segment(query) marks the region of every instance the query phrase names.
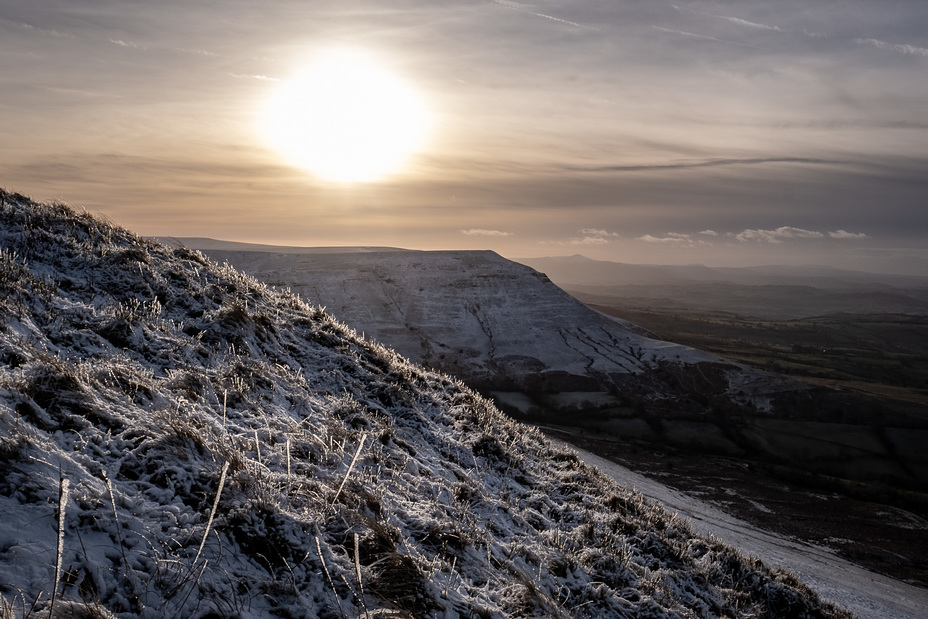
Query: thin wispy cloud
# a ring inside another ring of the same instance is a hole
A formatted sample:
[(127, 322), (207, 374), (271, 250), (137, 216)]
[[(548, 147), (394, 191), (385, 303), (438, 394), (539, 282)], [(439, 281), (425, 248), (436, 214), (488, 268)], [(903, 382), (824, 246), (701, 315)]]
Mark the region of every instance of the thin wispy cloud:
[[(853, 41), (859, 45), (868, 45), (881, 50), (890, 51), (905, 55), (928, 57), (928, 48), (919, 47), (907, 44), (896, 44), (874, 38), (857, 38)], [(787, 33), (788, 31), (778, 26), (755, 22), (741, 18), (732, 16), (707, 13), (684, 8), (676, 5), (671, 5), (675, 10), (688, 13), (725, 20), (731, 23), (749, 28), (774, 32)], [(824, 39), (833, 37), (830, 33), (804, 29), (800, 32), (809, 38)], [(666, 28), (654, 27), (661, 30), (691, 37), (705, 38), (728, 43), (733, 42), (682, 31), (674, 31)]]
[(531, 14), (539, 17), (562, 23), (579, 28), (584, 28), (586, 27), (578, 23), (567, 20), (549, 15), (540, 13), (532, 12)]
[[(775, 229), (746, 229), (739, 233), (726, 233), (730, 237), (734, 237), (741, 242), (763, 242), (776, 244), (793, 239), (821, 239), (826, 237), (822, 232), (789, 226), (783, 226)], [(693, 234), (669, 232), (661, 236), (647, 234), (637, 237), (636, 240), (657, 244), (671, 244), (680, 246), (713, 245), (710, 241), (695, 238)], [(835, 239), (844, 239), (857, 240), (869, 238), (866, 233), (855, 233), (840, 229), (835, 231), (828, 232), (827, 237)], [(700, 236), (715, 237), (721, 236), (718, 232), (708, 229), (694, 234)]]
[(900, 54), (924, 57), (928, 57), (928, 48), (923, 48), (905, 44), (895, 44), (875, 39), (859, 39), (855, 40), (856, 44), (867, 45), (883, 50), (895, 52)]
[(770, 157), (768, 158), (718, 159), (689, 162), (658, 164), (628, 165), (589, 167), (569, 167), (568, 169), (576, 171), (601, 172), (632, 172), (639, 171), (680, 169), (743, 165), (756, 165), (785, 163), (819, 165), (839, 164), (846, 163), (839, 160), (795, 157)]
[(617, 232), (610, 232), (604, 229), (584, 228), (579, 231), (582, 235), (605, 237), (616, 237), (620, 236)]
[(496, 230), (476, 228), (474, 229), (463, 229), (459, 231), (463, 234), (470, 236), (508, 237), (514, 236), (514, 233)]
[[(691, 234), (670, 232), (662, 236), (655, 236), (650, 234), (646, 234), (636, 239), (646, 243), (659, 244), (667, 244), (682, 247), (713, 246), (711, 242), (699, 239), (694, 239)], [(698, 234), (705, 234), (704, 231)]]
[(676, 233), (669, 233), (662, 237), (658, 237), (648, 234), (638, 237), (638, 240), (650, 243), (674, 243), (676, 244), (689, 242), (693, 241), (689, 235)]
[(778, 26), (764, 24), (750, 21), (745, 19), (731, 16), (721, 15), (697, 11), (690, 9), (682, 8), (676, 4), (671, 7), (678, 11), (706, 17), (721, 19), (738, 25), (754, 29), (773, 31), (780, 32), (786, 32)]
[(829, 232), (828, 236), (835, 239), (849, 239), (856, 240), (869, 238), (866, 233), (853, 233), (840, 229), (838, 230)]
[(264, 75), (256, 75), (244, 74), (228, 73), (231, 77), (239, 79), (251, 79), (265, 81), (272, 81), (276, 82), (281, 80), (280, 79)]
[(203, 56), (212, 57), (219, 57), (220, 55), (218, 53), (203, 49), (189, 48), (176, 48), (176, 50), (185, 53)]
[(134, 43), (116, 39), (109, 39), (109, 42), (118, 46), (123, 47), (137, 49), (145, 49), (139, 45)]
[(754, 241), (765, 242), (775, 244), (781, 243), (785, 240), (794, 239), (818, 239), (825, 236), (820, 232), (794, 227), (784, 226), (773, 230), (755, 229), (747, 229), (735, 235), (736, 239), (743, 242)]
[(533, 5), (514, 2), (503, 0), (492, 0), (494, 4), (510, 9), (525, 13), (533, 16), (565, 24), (569, 26), (588, 30), (601, 31), (598, 27), (584, 25), (576, 22), (571, 21), (547, 14), (537, 12), (532, 9)]
[(588, 246), (603, 245), (610, 243), (608, 238), (597, 236), (588, 236), (569, 240), (567, 244), (574, 245), (584, 245)]
[(610, 243), (615, 239), (621, 236), (618, 233), (609, 231), (605, 229), (595, 228), (584, 228), (577, 231), (581, 236), (570, 239), (567, 244), (572, 245), (583, 245), (590, 246), (605, 245)]
[(659, 26), (652, 26), (653, 29), (666, 33), (685, 37), (711, 41), (731, 45), (746, 47), (756, 47), (756, 46), (728, 40), (719, 39), (715, 37), (684, 31), (667, 28)]
[(740, 25), (755, 29), (783, 32), (783, 31), (780, 27), (753, 22), (744, 19), (728, 16), (716, 15), (718, 18)]
[(824, 39), (831, 38), (832, 34), (827, 32), (813, 31), (809, 31), (803, 28), (802, 34), (808, 37), (816, 39)]
[(509, 8), (519, 10), (523, 10), (532, 8), (531, 4), (520, 3), (507, 0), (491, 0), (496, 4)]
[[(73, 38), (73, 35), (53, 29), (38, 27), (29, 23), (19, 22), (6, 22), (8, 23), (12, 23), (21, 28), (38, 33), (59, 38)], [(8, 21), (6, 20), (0, 20), (1, 21)]]

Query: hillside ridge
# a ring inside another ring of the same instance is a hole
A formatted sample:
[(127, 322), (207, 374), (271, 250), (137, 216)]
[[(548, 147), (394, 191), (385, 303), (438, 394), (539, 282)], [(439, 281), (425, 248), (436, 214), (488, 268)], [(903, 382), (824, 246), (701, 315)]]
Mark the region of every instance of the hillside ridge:
[(821, 601), (790, 573), (769, 569), (717, 541), (695, 535), (682, 520), (580, 462), (572, 451), (553, 447), (541, 434), (502, 415), (489, 402), (446, 375), (430, 372), (357, 333), (293, 294), (278, 291), (189, 249), (165, 247), (60, 204), (40, 204), (6, 191), (0, 193), (0, 513), (0, 616), (121, 617), (559, 617), (843, 617), (847, 614)]

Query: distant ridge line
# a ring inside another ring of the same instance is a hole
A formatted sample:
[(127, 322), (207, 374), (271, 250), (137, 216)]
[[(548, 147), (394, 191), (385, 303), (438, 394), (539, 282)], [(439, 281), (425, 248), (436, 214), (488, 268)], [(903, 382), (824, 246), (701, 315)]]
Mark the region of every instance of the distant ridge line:
[(151, 238), (171, 247), (183, 247), (199, 250), (252, 251), (278, 253), (308, 254), (319, 253), (364, 253), (387, 252), (410, 252), (419, 251), (408, 249), (384, 246), (289, 246), (266, 244), (260, 244), (214, 239), (206, 237), (182, 237), (156, 236)]

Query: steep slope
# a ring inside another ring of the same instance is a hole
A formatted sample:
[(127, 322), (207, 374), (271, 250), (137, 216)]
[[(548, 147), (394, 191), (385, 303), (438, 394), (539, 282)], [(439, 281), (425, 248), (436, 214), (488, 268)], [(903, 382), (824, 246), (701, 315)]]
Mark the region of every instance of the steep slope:
[(166, 248), (59, 205), (34, 204), (23, 196), (1, 192), (0, 202), (0, 471), (0, 617), (463, 617), (570, 616), (583, 617), (847, 616), (822, 603), (792, 576), (744, 558), (718, 541), (697, 536), (673, 515), (620, 487), (525, 426), (509, 421), (483, 399), (446, 376), (430, 373), (342, 326), (322, 311), (187, 250)]
[(501, 401), (520, 401), (504, 393), (517, 392), (530, 398), (522, 412), (573, 411), (583, 408), (646, 407), (666, 415), (676, 412), (703, 412), (712, 407), (726, 408), (748, 404), (764, 410), (778, 394), (802, 389), (794, 383), (742, 367), (705, 352), (656, 339), (629, 322), (599, 314), (551, 283), (545, 275), (488, 251), (464, 251), (341, 253), (285, 253), (213, 250), (205, 252), (277, 287), (286, 287), (325, 306), (329, 312), (413, 360), (458, 376), (474, 388), (495, 393)]

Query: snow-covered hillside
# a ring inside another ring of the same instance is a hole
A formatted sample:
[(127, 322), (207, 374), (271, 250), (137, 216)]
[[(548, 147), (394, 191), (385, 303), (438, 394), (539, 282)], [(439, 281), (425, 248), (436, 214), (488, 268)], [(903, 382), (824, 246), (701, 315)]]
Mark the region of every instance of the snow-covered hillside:
[[(631, 323), (597, 313), (551, 283), (545, 275), (488, 251), (374, 252), (259, 251), (221, 250), (214, 241), (206, 254), (271, 284), (289, 289), (324, 306), (333, 315), (415, 361), (448, 372), (528, 413), (532, 405), (523, 406), (507, 392), (520, 392), (547, 409), (573, 410), (583, 401), (598, 407), (636, 404), (660, 407), (664, 416), (671, 410), (701, 410), (711, 405), (751, 404), (762, 409), (780, 392), (801, 389), (796, 384), (734, 364), (709, 353), (657, 339)], [(204, 239), (179, 239), (181, 243), (204, 244)]]
[(446, 376), (428, 372), (337, 322), (318, 308), (209, 261), (196, 252), (158, 245), (63, 206), (35, 204), (22, 196), (3, 192), (0, 196), (0, 541), (0, 617), (11, 617), (518, 617), (824, 617), (845, 615), (820, 601), (793, 576), (747, 559), (715, 539), (699, 537), (680, 519), (620, 486), (524, 425), (510, 421), (479, 396)]
[[(173, 239), (175, 245), (197, 244), (212, 247), (205, 253), (277, 287), (291, 290), (325, 307), (332, 315), (412, 360), (454, 376), (490, 398), (507, 413), (520, 420), (579, 428), (603, 435), (682, 448), (693, 453), (725, 454), (759, 463), (790, 467), (800, 479), (814, 473), (870, 485), (860, 495), (870, 500), (903, 487), (924, 492), (928, 479), (924, 451), (916, 447), (928, 434), (920, 416), (834, 390), (751, 368), (706, 352), (654, 338), (634, 324), (596, 312), (553, 284), (544, 274), (488, 251), (339, 251), (335, 248), (244, 251), (240, 243), (222, 250), (223, 242), (200, 239)], [(882, 429), (874, 431), (874, 419), (881, 419)]]

